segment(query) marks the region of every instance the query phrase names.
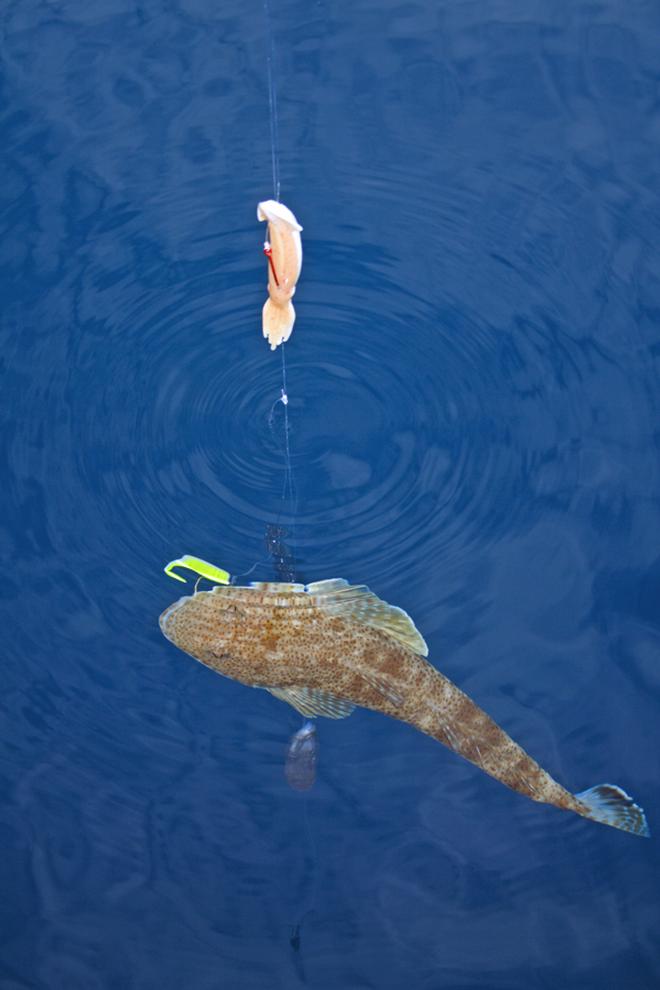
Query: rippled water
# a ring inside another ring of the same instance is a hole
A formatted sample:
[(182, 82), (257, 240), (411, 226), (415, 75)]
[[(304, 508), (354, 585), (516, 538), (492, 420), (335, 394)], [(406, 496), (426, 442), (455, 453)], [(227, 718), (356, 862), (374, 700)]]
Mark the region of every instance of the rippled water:
[(273, 577), (264, 537), (269, 524), (284, 526), (302, 580), (345, 575), (408, 610), (429, 642), (432, 659), (572, 790), (610, 779), (632, 791), (660, 833), (658, 730), (660, 612), (658, 386), (659, 331), (658, 10), (652, 3), (373, 3), (272, 3), (283, 197), (304, 224), (304, 268), (296, 299), (298, 320), (286, 354), (295, 503), (284, 499), (281, 363), (259, 336), (266, 277), (255, 202), (272, 195), (264, 12), (261, 3), (14, 1), (2, 9), (2, 458), (3, 630), (0, 990), (367, 988), (656, 988), (660, 977), (657, 846), (522, 800), (408, 727), (367, 712), (319, 726), (319, 779), (307, 798), (288, 789), (283, 772), (287, 742), (300, 720), (277, 700), (215, 676), (174, 651), (157, 630), (157, 614), (180, 593), (161, 567), (184, 552), (197, 553), (236, 573)]

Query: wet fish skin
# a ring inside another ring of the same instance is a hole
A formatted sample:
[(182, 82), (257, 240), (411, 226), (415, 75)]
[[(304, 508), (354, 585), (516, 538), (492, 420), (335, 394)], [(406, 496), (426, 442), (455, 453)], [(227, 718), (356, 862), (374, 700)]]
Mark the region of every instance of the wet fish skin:
[[(562, 787), (461, 690), (420, 655), (380, 628), (359, 620), (348, 609), (333, 615), (331, 595), (326, 599), (306, 593), (303, 586), (272, 583), (246, 587), (221, 587), (181, 599), (162, 614), (160, 622), (163, 633), (178, 647), (216, 671), (245, 684), (277, 691), (279, 695), (295, 688), (311, 689), (396, 718), (431, 736), (512, 789), (528, 797), (639, 834), (648, 834), (644, 814), (621, 789), (606, 784), (577, 796)], [(601, 807), (609, 801), (614, 811)]]
[(365, 671), (379, 672), (380, 668), (396, 670), (397, 685), (419, 676), (418, 658), (376, 630), (327, 614), (304, 595), (283, 592), (271, 593), (265, 590), (238, 587), (215, 589), (182, 599), (163, 613), (160, 622), (164, 635), (187, 653), (218, 672), (253, 687), (310, 686), (399, 718), (401, 707), (392, 703), (364, 677)]

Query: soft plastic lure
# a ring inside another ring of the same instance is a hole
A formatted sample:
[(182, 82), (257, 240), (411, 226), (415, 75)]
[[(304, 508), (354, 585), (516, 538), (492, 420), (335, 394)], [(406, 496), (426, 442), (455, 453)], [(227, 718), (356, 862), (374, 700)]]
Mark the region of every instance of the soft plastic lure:
[(258, 203), (257, 218), (268, 223), (268, 236), (263, 248), (269, 263), (268, 299), (263, 308), (263, 334), (273, 350), (290, 337), (295, 319), (295, 311), (291, 302), (301, 270), (302, 262), (302, 249), (300, 233), (303, 229), (290, 209), (275, 200), (269, 200)]
[(167, 575), (176, 580), (186, 583), (186, 579), (174, 571), (175, 567), (186, 569), (215, 584), (228, 585), (231, 579), (230, 574), (226, 571), (200, 558), (190, 555), (185, 555), (180, 558), (174, 560), (167, 564), (164, 570)]

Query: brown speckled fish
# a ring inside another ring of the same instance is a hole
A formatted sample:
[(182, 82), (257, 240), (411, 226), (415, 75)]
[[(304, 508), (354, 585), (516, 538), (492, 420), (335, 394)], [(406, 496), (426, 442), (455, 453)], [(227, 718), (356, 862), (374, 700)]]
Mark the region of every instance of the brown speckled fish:
[(160, 615), (160, 626), (165, 636), (180, 649), (220, 673), (253, 687), (264, 688), (306, 716), (346, 717), (357, 706), (367, 707), (408, 723), (436, 739), (512, 789), (531, 798), (638, 835), (649, 835), (644, 812), (617, 785), (603, 784), (574, 795), (557, 783), (478, 706), (427, 661), (427, 646), (406, 612), (388, 605), (363, 586), (351, 586), (341, 578), (309, 584), (257, 583), (246, 587), (228, 586), (182, 598)]

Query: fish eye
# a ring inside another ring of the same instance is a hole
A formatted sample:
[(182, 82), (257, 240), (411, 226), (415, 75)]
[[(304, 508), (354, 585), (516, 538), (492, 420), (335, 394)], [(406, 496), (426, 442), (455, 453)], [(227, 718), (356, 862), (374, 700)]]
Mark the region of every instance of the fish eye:
[(233, 617), (238, 618), (245, 618), (245, 611), (237, 606), (236, 604), (230, 603), (227, 607), (227, 611), (231, 613)]

